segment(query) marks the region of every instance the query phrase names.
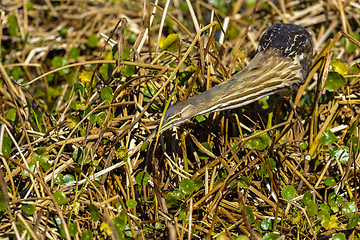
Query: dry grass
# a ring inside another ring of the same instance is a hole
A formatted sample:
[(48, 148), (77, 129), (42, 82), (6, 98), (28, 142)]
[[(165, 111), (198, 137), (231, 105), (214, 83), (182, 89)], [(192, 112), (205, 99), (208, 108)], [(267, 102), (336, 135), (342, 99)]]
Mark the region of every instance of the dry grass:
[[(110, 237), (120, 239), (131, 233), (136, 238), (222, 239), (233, 238), (244, 234), (253, 239), (276, 239), (272, 234), (285, 239), (317, 239), (334, 234), (349, 239), (360, 239), (358, 204), (359, 182), (358, 173), (359, 163), (359, 58), (360, 4), (356, 1), (282, 1), (276, 2), (258, 1), (255, 11), (243, 1), (235, 1), (231, 6), (220, 1), (217, 6), (198, 0), (189, 8), (186, 1), (162, 1), (158, 4), (141, 1), (35, 1), (3, 1), (1, 5), (0, 119), (1, 125), (0, 138), (1, 160), (0, 237), (46, 239), (84, 237), (91, 232), (94, 238)], [(144, 144), (144, 139), (158, 124), (166, 104), (174, 92), (173, 101), (179, 101), (203, 92), (245, 66), (254, 55), (262, 32), (274, 22), (288, 22), (303, 25), (313, 36), (316, 55), (309, 78), (293, 98), (274, 105), (272, 98), (240, 109), (216, 113), (189, 121), (173, 130), (165, 132), (157, 143)], [(351, 70), (344, 74), (345, 85), (332, 92), (324, 88), (329, 73), (334, 75), (330, 59), (341, 59)], [(177, 33), (181, 41), (172, 49), (160, 48), (162, 39), (172, 33)], [(263, 150), (249, 147), (266, 137), (269, 141)], [(115, 61), (111, 53), (113, 43), (119, 43), (117, 56), (124, 61)], [(92, 33), (101, 40), (91, 46)], [(295, 190), (295, 198), (289, 200), (286, 193)], [(112, 102), (104, 100), (109, 97), (102, 89), (110, 90)], [(79, 79), (87, 70), (92, 76)], [(115, 42), (99, 35), (110, 36)], [(333, 140), (329, 129), (337, 136)], [(79, 56), (72, 55), (78, 50)]]

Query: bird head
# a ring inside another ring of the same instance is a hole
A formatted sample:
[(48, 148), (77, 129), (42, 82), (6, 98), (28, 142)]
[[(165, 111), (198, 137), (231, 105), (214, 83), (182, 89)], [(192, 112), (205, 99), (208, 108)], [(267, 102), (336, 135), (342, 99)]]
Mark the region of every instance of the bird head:
[(190, 99), (192, 98), (177, 102), (169, 106), (169, 107), (166, 111), (163, 119), (161, 124), (151, 132), (151, 133), (146, 139), (146, 141), (152, 139), (156, 134), (159, 130), (159, 133), (163, 132), (168, 129), (172, 127), (174, 127), (184, 122), (193, 116), (197, 115), (197, 110), (192, 103), (193, 99)]

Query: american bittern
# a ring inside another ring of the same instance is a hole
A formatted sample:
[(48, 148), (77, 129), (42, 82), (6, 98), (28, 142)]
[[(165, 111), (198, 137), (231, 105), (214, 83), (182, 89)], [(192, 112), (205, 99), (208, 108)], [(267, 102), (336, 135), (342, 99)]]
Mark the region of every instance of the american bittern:
[(246, 105), (265, 97), (274, 94), (283, 94), (295, 89), (305, 81), (309, 72), (312, 60), (313, 48), (311, 37), (308, 31), (302, 27), (294, 24), (275, 24), (266, 30), (261, 38), (257, 53), (246, 68), (234, 75), (228, 80), (211, 88), (201, 94), (185, 100), (177, 102), (169, 107), (165, 115), (160, 130), (156, 129), (149, 135), (147, 139), (151, 138), (155, 135), (156, 131), (162, 132), (172, 127), (182, 123), (194, 116), (202, 114), (236, 108)]

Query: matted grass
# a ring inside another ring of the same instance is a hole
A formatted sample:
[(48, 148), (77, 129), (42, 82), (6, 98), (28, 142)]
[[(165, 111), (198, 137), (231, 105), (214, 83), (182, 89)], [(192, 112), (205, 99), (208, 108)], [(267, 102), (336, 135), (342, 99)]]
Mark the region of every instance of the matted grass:
[[(187, 239), (242, 239), (243, 234), (252, 239), (322, 239), (330, 237), (337, 239), (360, 239), (358, 204), (359, 182), (359, 108), (360, 4), (356, 1), (259, 1), (255, 4), (248, 1), (206, 3), (202, 1), (178, 1), (97, 1), (1, 1), (0, 121), (0, 142), (1, 158), (0, 237), (24, 239), (92, 238)], [(287, 22), (302, 25), (311, 33), (314, 41), (314, 58), (313, 67), (305, 84), (293, 95), (280, 100), (278, 95), (241, 108), (196, 117), (145, 144), (147, 136), (159, 123), (167, 103), (186, 99), (205, 91), (245, 67), (254, 55), (261, 35), (268, 27), (277, 22)]]

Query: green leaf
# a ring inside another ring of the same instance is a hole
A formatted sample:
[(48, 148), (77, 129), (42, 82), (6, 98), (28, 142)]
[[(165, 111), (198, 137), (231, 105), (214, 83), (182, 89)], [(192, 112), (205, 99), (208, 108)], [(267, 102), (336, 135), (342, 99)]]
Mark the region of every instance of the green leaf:
[(201, 123), (202, 122), (206, 120), (206, 119), (205, 115), (197, 115), (195, 118), (197, 122)]
[(335, 72), (329, 72), (326, 83), (325, 84), (325, 89), (331, 92), (337, 91), (339, 89), (344, 86), (345, 86), (346, 82), (343, 76)]
[(108, 100), (106, 101), (112, 102), (113, 98), (113, 89), (109, 87), (105, 87), (101, 89), (100, 94), (101, 98), (103, 101)]
[(15, 66), (12, 72), (12, 75), (15, 80), (19, 80), (19, 79), (24, 77), (24, 73), (23, 69), (19, 66)]
[(166, 39), (161, 42), (160, 41), (160, 46), (161, 50), (172, 50), (176, 48), (178, 48), (179, 42), (179, 36), (177, 34), (173, 33), (171, 34), (169, 34)]
[(62, 37), (66, 37), (68, 33), (68, 28), (66, 27), (62, 27), (64, 28), (60, 29), (59, 33)]
[(306, 150), (308, 148), (308, 144), (305, 142), (300, 142), (299, 146), (300, 150)]
[(79, 116), (75, 115), (70, 115), (72, 116), (68, 116), (66, 119), (66, 123), (67, 127), (71, 130), (76, 127), (76, 126), (80, 121), (80, 120)]
[(328, 220), (330, 219), (330, 215), (329, 211), (324, 210), (320, 210), (322, 211), (319, 211), (317, 215), (317, 219), (321, 221), (325, 219), (329, 219)]
[(245, 211), (248, 218), (249, 223), (251, 224), (255, 222), (255, 217), (252, 209), (251, 206), (247, 205), (246, 207), (245, 205)]
[(120, 74), (123, 76), (129, 77), (133, 76), (134, 72), (135, 74), (136, 68), (134, 65), (126, 65), (121, 69)]
[(199, 190), (203, 185), (203, 181), (200, 179), (196, 179), (193, 181), (195, 185), (195, 191)]
[(58, 191), (53, 194), (53, 195), (58, 205), (63, 205), (67, 203), (67, 199), (64, 193), (60, 191)]
[(356, 213), (358, 214), (352, 214), (349, 221), (349, 228), (355, 228), (359, 222), (360, 218), (360, 214)]
[(146, 102), (150, 101), (153, 96), (155, 95), (157, 90), (156, 89), (151, 83), (147, 83), (144, 88), (144, 101)]
[(347, 146), (342, 146), (336, 150), (335, 153), (335, 157), (342, 163), (347, 163), (349, 159), (349, 150)]
[(118, 236), (122, 236), (124, 235), (124, 231), (122, 230), (124, 230), (126, 226), (126, 222), (121, 219), (120, 217), (116, 217), (112, 219), (112, 221), (118, 234), (120, 235)]
[(264, 240), (276, 240), (281, 236), (277, 233), (266, 233), (264, 236)]
[(76, 235), (77, 231), (77, 223), (75, 222), (71, 223), (69, 223), (68, 226), (68, 230), (71, 237), (74, 237)]
[(328, 186), (332, 186), (336, 184), (336, 182), (334, 178), (332, 177), (327, 177), (324, 181), (325, 185)]
[(182, 192), (186, 195), (192, 194), (195, 191), (196, 187), (194, 183), (195, 182), (189, 179), (183, 179), (180, 184), (180, 188)]
[(119, 160), (120, 158), (120, 161), (125, 161), (127, 160), (129, 156), (128, 155), (128, 151), (129, 151), (125, 146), (121, 146), (116, 152), (116, 156)]
[(6, 205), (5, 199), (3, 195), (2, 191), (0, 191), (0, 211), (3, 211), (7, 208)]
[(251, 186), (250, 181), (248, 177), (242, 176), (244, 177), (240, 177), (240, 179), (238, 181), (241, 187), (245, 189), (247, 189)]
[[(63, 67), (69, 64), (67, 60), (65, 58), (58, 56), (57, 56), (52, 59), (52, 65), (54, 69), (55, 67), (55, 69)], [(63, 69), (59, 71), (58, 70), (59, 75), (63, 76), (69, 73), (70, 69), (69, 68), (65, 68)]]
[(29, 215), (33, 215), (34, 214), (36, 209), (34, 205), (28, 204), (22, 206), (22, 210), (27, 214)]
[(333, 67), (335, 72), (339, 73), (340, 75), (344, 75), (343, 76), (348, 74), (349, 70), (349, 69), (348, 65), (341, 60), (339, 59), (332, 59), (331, 62), (332, 67)]
[(12, 151), (11, 144), (11, 139), (7, 136), (3, 136), (2, 154), (6, 157), (10, 157), (11, 155), (11, 149)]
[[(205, 160), (209, 158), (209, 156), (200, 149), (198, 149), (198, 153), (199, 157), (201, 160)], [(207, 150), (211, 152), (212, 152), (212, 150), (210, 144), (208, 142), (204, 142), (200, 144)]]
[(320, 142), (325, 146), (329, 146), (327, 145), (332, 144), (336, 141), (336, 137), (335, 134), (330, 131), (331, 130), (327, 130), (323, 132), (320, 138)]
[(302, 200), (301, 200), (305, 206), (307, 206), (309, 201), (313, 200), (312, 199), (312, 195), (311, 191), (308, 190), (308, 192), (307, 190), (303, 196)]
[(75, 48), (71, 48), (69, 51), (68, 55), (70, 59), (76, 59), (78, 58), (80, 54), (80, 50), (79, 49), (74, 47)]
[(178, 205), (178, 201), (180, 198), (178, 194), (174, 194), (173, 192), (170, 192), (166, 194), (165, 199), (166, 204), (168, 208), (170, 208), (174, 207)]
[(325, 219), (321, 221), (321, 225), (327, 230), (333, 228), (337, 228), (338, 226), (338, 220), (336, 216), (335, 215), (331, 215), (329, 219)]
[(91, 48), (95, 48), (97, 46), (98, 40), (97, 35), (94, 33), (90, 34), (90, 35), (87, 40), (87, 46)]
[(328, 203), (332, 211), (336, 212), (340, 209), (338, 209), (338, 205), (342, 204), (342, 198), (334, 193), (330, 193), (328, 199)]
[(136, 208), (137, 204), (137, 202), (135, 200), (131, 199), (130, 199), (126, 201), (126, 204), (128, 208), (132, 209)]
[(13, 14), (9, 14), (11, 15), (8, 15), (7, 19), (7, 23), (9, 26), (9, 32), (10, 36), (12, 36), (13, 37), (18, 35), (18, 24), (16, 16)]
[(84, 232), (81, 237), (81, 240), (92, 240), (93, 238), (93, 234), (91, 230), (88, 230)]
[(346, 237), (344, 233), (336, 233), (335, 235), (334, 233), (333, 240), (346, 240)]
[(342, 212), (343, 212), (345, 216), (350, 217), (356, 212), (356, 206), (354, 202), (345, 202), (342, 206)]
[(262, 221), (261, 222), (260, 227), (261, 225), (262, 230), (267, 231), (271, 229), (272, 229), (272, 220), (269, 218), (267, 218)]
[(307, 204), (306, 212), (307, 212), (309, 216), (315, 216), (318, 212), (318, 205), (312, 200), (310, 200)]
[[(351, 41), (349, 41), (349, 46), (348, 44), (347, 52), (350, 54), (354, 53), (358, 47), (356, 44)], [(357, 40), (360, 41), (360, 34), (357, 32), (355, 31), (350, 34), (350, 35)], [(341, 43), (342, 47), (346, 48), (346, 42), (345, 38), (342, 38)]]
[[(82, 164), (83, 158), (84, 160), (84, 164), (87, 164), (91, 162), (92, 160), (91, 150), (87, 147), (83, 148), (84, 147), (79, 147), (75, 149), (73, 153), (73, 157), (74, 161), (78, 163), (78, 164)], [(85, 156), (85, 160), (84, 158), (83, 156)]]
[(148, 182), (150, 178), (150, 175), (146, 172), (143, 171), (137, 174), (139, 175), (136, 176), (136, 180), (137, 184), (141, 186), (145, 186)]
[(281, 195), (283, 198), (290, 201), (295, 198), (296, 194), (296, 190), (295, 189), (292, 185), (289, 185), (287, 186), (282, 190)]
[(95, 222), (99, 220), (99, 211), (97, 207), (93, 204), (89, 204), (89, 208), (91, 219)]
[[(260, 151), (261, 151), (267, 148), (270, 144), (270, 139), (269, 135), (265, 132), (261, 134), (252, 138), (248, 141), (246, 142), (245, 147), (251, 149), (255, 148), (256, 149)], [(261, 131), (259, 130), (257, 131), (255, 131), (252, 135), (256, 134), (257, 133)]]
[(69, 174), (65, 174), (67, 175), (63, 176), (63, 178), (62, 178), (60, 183), (61, 187), (65, 187), (70, 186), (76, 184), (76, 182), (74, 176), (73, 176)]
[(144, 141), (141, 147), (141, 151), (145, 151), (148, 147), (149, 145), (149, 141), (146, 141), (145, 143)]
[(276, 167), (276, 161), (274, 159), (270, 158), (269, 158), (265, 160), (265, 163), (262, 162), (261, 164), (260, 173), (266, 177), (270, 177), (269, 173), (270, 171), (270, 174), (274, 173), (274, 171)]

